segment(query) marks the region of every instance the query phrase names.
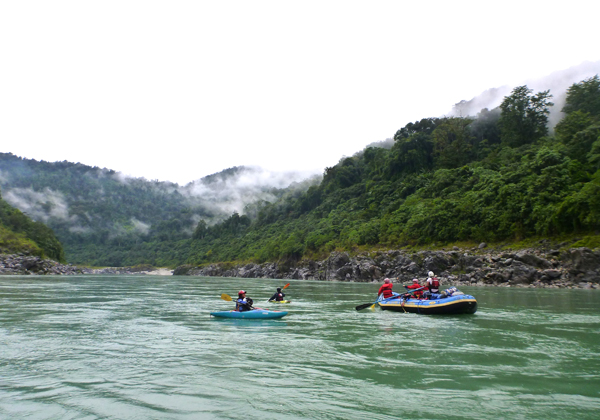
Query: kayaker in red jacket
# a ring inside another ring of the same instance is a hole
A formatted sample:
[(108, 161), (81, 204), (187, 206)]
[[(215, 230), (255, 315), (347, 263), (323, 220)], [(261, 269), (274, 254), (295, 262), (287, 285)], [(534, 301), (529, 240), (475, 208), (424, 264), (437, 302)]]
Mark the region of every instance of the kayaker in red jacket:
[[(405, 286), (406, 289), (410, 290), (422, 288), (424, 287), (419, 284), (419, 280), (415, 278), (414, 280), (413, 278), (413, 284), (409, 285), (410, 286)], [(420, 290), (415, 292), (411, 294), (414, 295), (415, 298), (420, 299), (422, 296), (423, 292), (424, 291)]]
[(381, 295), (383, 292), (383, 296), (384, 298), (388, 298), (393, 295), (392, 291), (393, 285), (392, 281), (388, 278), (384, 279), (384, 284), (380, 287), (378, 291), (378, 295)]

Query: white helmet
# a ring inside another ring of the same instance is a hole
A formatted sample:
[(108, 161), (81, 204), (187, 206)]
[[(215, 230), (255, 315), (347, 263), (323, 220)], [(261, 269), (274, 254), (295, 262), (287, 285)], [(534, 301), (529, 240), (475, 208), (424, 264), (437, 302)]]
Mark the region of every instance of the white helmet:
[(431, 271), (429, 271), (428, 276), (430, 277), (434, 277), (434, 273)]

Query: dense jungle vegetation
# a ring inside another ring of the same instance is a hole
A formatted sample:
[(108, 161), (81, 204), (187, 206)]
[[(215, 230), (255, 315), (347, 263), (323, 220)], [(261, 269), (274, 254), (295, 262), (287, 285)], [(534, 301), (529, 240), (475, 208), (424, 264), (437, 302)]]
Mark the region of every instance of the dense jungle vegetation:
[(0, 182), (7, 201), (33, 219), (50, 227), (63, 244), (68, 263), (97, 266), (131, 266), (139, 264), (162, 266), (178, 265), (187, 258), (190, 238), (199, 221), (210, 224), (226, 219), (231, 215), (230, 206), (247, 203), (245, 213), (252, 215), (260, 208), (262, 199), (274, 200), (289, 192), (264, 185), (244, 189), (248, 196), (240, 197), (243, 193), (235, 183), (241, 177), (251, 178), (256, 174), (252, 168), (238, 167), (230, 168), (184, 186), (168, 182), (150, 181), (143, 178), (132, 178), (108, 169), (67, 162), (47, 162), (21, 158), (9, 153), (0, 153)]
[(355, 156), (343, 158), (335, 167), (326, 168), (323, 181), (306, 192), (265, 206), (254, 219), (236, 213), (223, 222), (210, 227), (200, 221), (191, 241), (188, 263), (199, 264), (221, 261), (292, 261), (307, 257), (322, 256), (335, 249), (348, 250), (381, 246), (398, 247), (413, 244), (442, 244), (460, 241), (513, 241), (535, 236), (548, 237), (572, 233), (597, 235), (600, 228), (600, 79), (596, 76), (573, 85), (568, 89), (564, 117), (549, 136), (547, 126), (547, 118), (552, 104), (550, 91), (534, 92), (526, 86), (516, 87), (497, 109), (484, 109), (474, 118), (427, 118), (408, 124), (396, 132), (392, 149), (368, 148)]
[(65, 258), (62, 246), (52, 230), (42, 223), (33, 221), (19, 210), (11, 206), (0, 197), (0, 253), (14, 254), (15, 253), (24, 253), (37, 256), (50, 258), (60, 262), (65, 262)]
[[(370, 147), (325, 169), (321, 183), (308, 182), (285, 189), (263, 187), (250, 192), (241, 211), (232, 212), (226, 204), (241, 191), (222, 198), (224, 182), (235, 178), (244, 168), (233, 168), (202, 179), (201, 188), (214, 196), (192, 194), (194, 186), (180, 187), (176, 184), (121, 177), (113, 171), (66, 162), (51, 163), (22, 159), (11, 154), (0, 154), (0, 181), (7, 201), (33, 218), (50, 226), (62, 242), (69, 263), (103, 266), (130, 266), (140, 264), (171, 266), (231, 261), (281, 261), (291, 264), (302, 258), (321, 258), (333, 250), (348, 250), (415, 245), (440, 245), (465, 241), (516, 241), (533, 237), (552, 237), (571, 234), (598, 236), (600, 225), (600, 79), (596, 76), (573, 85), (568, 89), (563, 118), (549, 134), (547, 125), (552, 96), (550, 91), (534, 92), (526, 86), (516, 87), (495, 110), (484, 109), (473, 117), (423, 118), (396, 131), (392, 147)], [(62, 259), (60, 251), (39, 245), (47, 255)]]

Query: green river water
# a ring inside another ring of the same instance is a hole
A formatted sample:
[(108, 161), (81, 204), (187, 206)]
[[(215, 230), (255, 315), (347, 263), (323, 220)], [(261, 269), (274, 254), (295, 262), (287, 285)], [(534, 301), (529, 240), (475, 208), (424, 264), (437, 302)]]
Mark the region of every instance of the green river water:
[(295, 281), (285, 290), (292, 304), (284, 306), (290, 314), (281, 320), (254, 321), (210, 318), (210, 311), (231, 309), (233, 305), (220, 299), (222, 292), (233, 296), (243, 287), (258, 307), (283, 308), (265, 300), (288, 281), (279, 280), (144, 276), (96, 276), (58, 277), (0, 276), (0, 419), (529, 419), (600, 419), (600, 290), (566, 290), (465, 287), (460, 289), (477, 297), (479, 308), (475, 315), (427, 316), (376, 310), (355, 311), (354, 306), (374, 300), (379, 284)]

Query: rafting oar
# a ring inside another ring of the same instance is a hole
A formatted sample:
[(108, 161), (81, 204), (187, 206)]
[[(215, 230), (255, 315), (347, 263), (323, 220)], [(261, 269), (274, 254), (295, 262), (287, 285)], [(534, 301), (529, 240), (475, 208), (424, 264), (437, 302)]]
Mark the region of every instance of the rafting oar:
[(415, 289), (408, 289), (411, 290), (406, 292), (406, 293), (393, 296), (387, 299), (402, 298), (403, 295), (407, 294), (411, 294), (417, 291), (419, 291), (423, 289), (427, 288), (427, 286), (423, 286), (423, 287)]
[[(368, 307), (373, 306), (376, 304), (377, 304), (378, 300), (372, 303), (369, 303), (356, 306), (355, 309), (358, 311), (365, 309)], [(379, 300), (379, 297), (378, 298)]]
[[(374, 307), (379, 301), (379, 297), (378, 300), (372, 303), (369, 303), (356, 306), (355, 310), (359, 311), (367, 308), (368, 307), (372, 306)], [(427, 287), (428, 286), (424, 286), (422, 287), (417, 289), (413, 289), (407, 293), (411, 294), (415, 292), (423, 289)], [(399, 295), (390, 297), (389, 299), (400, 298), (404, 295), (400, 294)]]

